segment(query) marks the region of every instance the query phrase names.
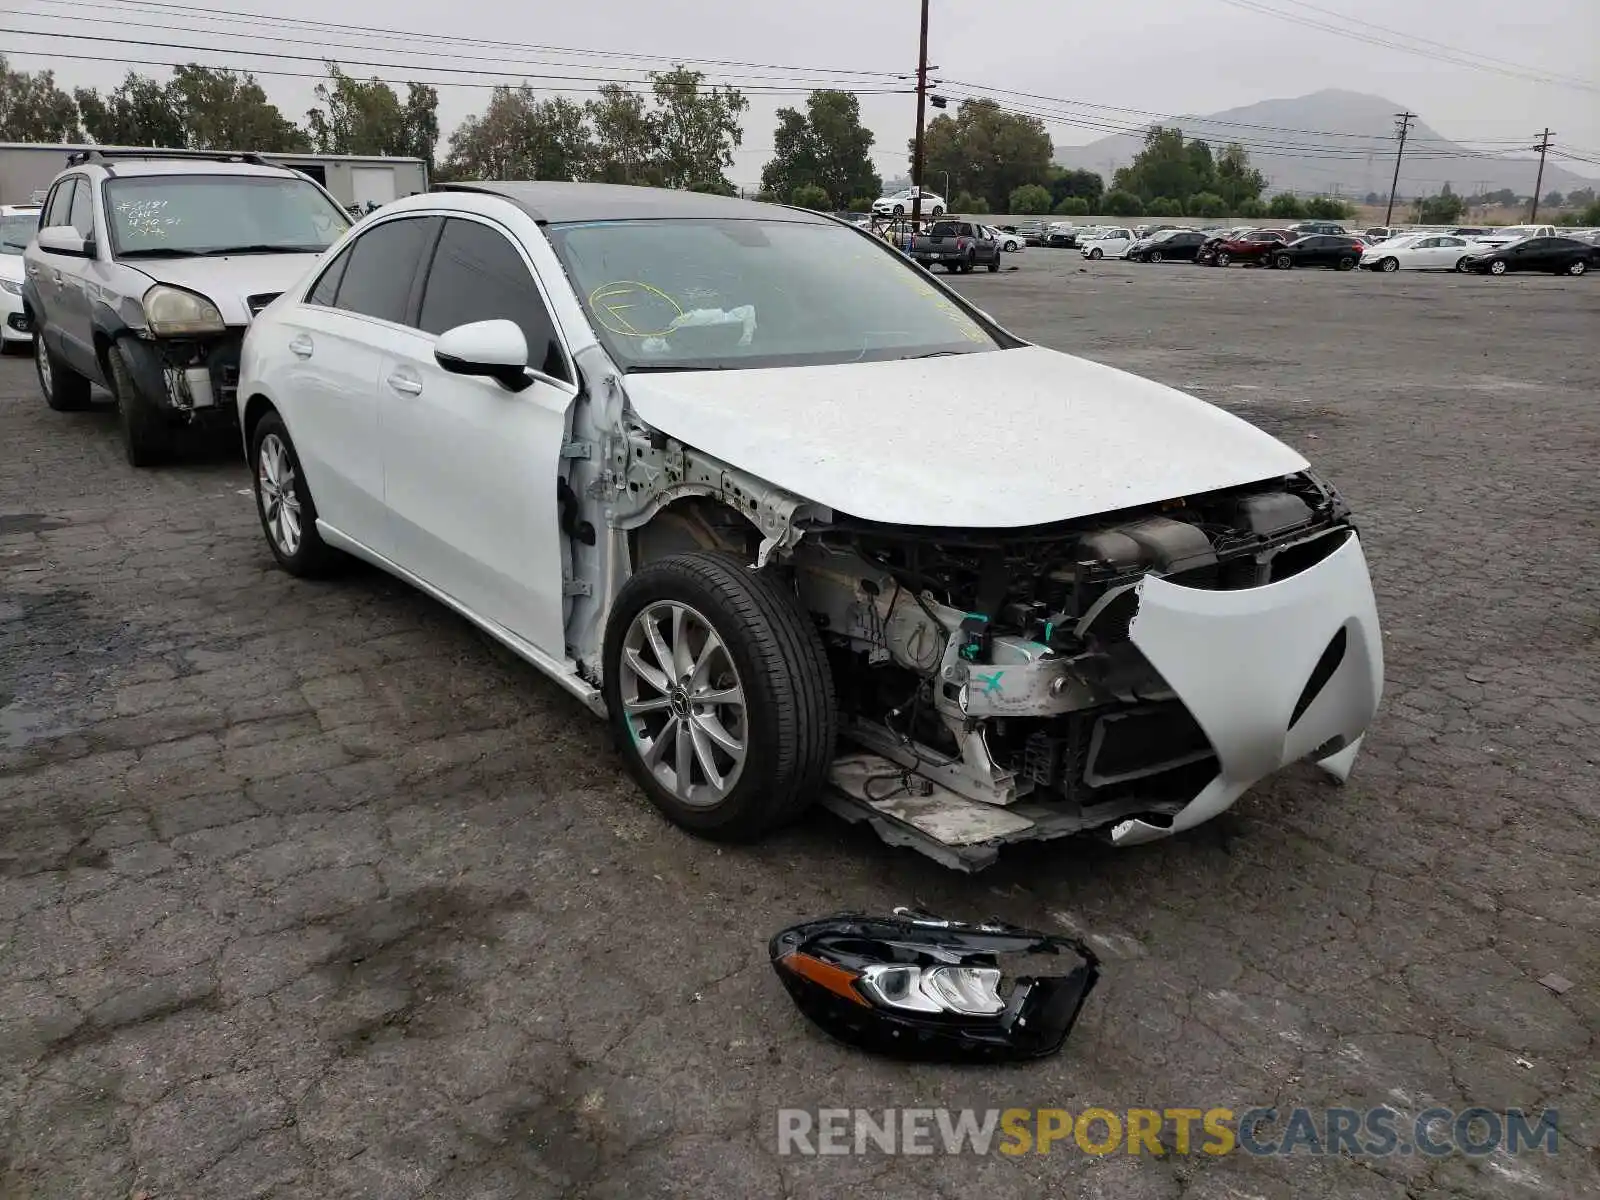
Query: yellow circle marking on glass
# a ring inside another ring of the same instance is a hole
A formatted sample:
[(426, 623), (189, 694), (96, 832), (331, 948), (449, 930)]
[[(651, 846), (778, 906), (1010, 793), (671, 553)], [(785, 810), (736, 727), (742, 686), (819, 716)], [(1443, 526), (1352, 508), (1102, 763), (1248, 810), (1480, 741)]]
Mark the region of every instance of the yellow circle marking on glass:
[(596, 317), (607, 330), (620, 336), (641, 338), (669, 336), (671, 319), (659, 330), (638, 330), (624, 313), (633, 306), (633, 299), (644, 293), (646, 297), (658, 298), (671, 306), (674, 319), (684, 313), (680, 304), (664, 291), (644, 282), (623, 280), (602, 284), (590, 293), (589, 306)]

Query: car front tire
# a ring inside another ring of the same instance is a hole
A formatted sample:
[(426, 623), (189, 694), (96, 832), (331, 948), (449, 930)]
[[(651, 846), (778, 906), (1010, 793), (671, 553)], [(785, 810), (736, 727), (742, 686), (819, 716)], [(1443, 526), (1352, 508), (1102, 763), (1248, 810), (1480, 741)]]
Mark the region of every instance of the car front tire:
[(1390, 257), (1385, 257), (1378, 263), (1378, 269), (1385, 273), (1390, 273), (1395, 272), (1400, 268), (1397, 259)]
[(114, 344), (106, 354), (110, 389), (117, 403), (120, 429), (126, 461), (135, 468), (151, 467), (166, 458), (169, 448), (169, 440), (159, 412), (139, 393), (121, 347)]
[(1218, 267), (1227, 267), (1232, 257), (1226, 252), (1217, 252), (1213, 259), (1213, 264)]
[(1273, 258), (1272, 265), (1281, 270), (1287, 270), (1293, 268), (1293, 261), (1292, 257), (1286, 254), (1279, 254)]
[(604, 650), (605, 696), (614, 736), (631, 775), (658, 810), (680, 827), (717, 840), (751, 841), (801, 814), (824, 784), (837, 739), (837, 715), (830, 672), (816, 628), (797, 600), (772, 572), (758, 572), (732, 554), (694, 552), (657, 560), (633, 575), (620, 591), (608, 621)]
[(49, 350), (40, 329), (35, 334), (33, 342), (36, 371), (47, 406), (57, 412), (81, 411), (89, 407), (91, 391), (89, 380), (71, 369)]
[(1089, 256), (1090, 260), (1101, 260), (1104, 256), (1102, 250), (1095, 248), (1090, 251)]
[(325, 543), (318, 532), (316, 507), (291, 438), (280, 415), (275, 411), (265, 414), (252, 431), (250, 456), (255, 500), (262, 528), (275, 559), (289, 573), (302, 578), (326, 575), (338, 562), (338, 553)]

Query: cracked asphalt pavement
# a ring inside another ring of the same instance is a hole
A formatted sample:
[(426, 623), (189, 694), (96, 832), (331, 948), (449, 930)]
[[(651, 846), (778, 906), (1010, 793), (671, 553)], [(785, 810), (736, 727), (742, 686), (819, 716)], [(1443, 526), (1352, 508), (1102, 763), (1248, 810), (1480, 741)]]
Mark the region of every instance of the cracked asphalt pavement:
[[(5, 1198), (510, 1197), (1184, 1197), (1590, 1196), (1600, 1194), (1600, 857), (1600, 553), (1599, 285), (1594, 281), (1262, 272), (1104, 263), (1033, 249), (1015, 270), (958, 284), (1021, 335), (1157, 378), (1224, 405), (1298, 446), (1343, 489), (1361, 520), (1386, 630), (1386, 703), (1351, 782), (1341, 789), (1300, 768), (1256, 789), (1225, 817), (1174, 841), (1117, 852), (1091, 842), (1018, 849), (975, 878), (955, 874), (821, 812), (756, 848), (718, 848), (669, 828), (626, 780), (599, 721), (438, 605), (370, 569), (310, 584), (274, 570), (231, 447), (144, 472), (123, 465), (111, 411), (48, 412), (26, 359), (0, 361), (0, 1189)], [(1103, 953), (1106, 975), (1061, 1055), (1025, 1067), (962, 1069), (887, 1064), (837, 1046), (802, 1022), (766, 963), (766, 938), (796, 918), (904, 904), (1085, 934)], [(1289, 1106), (1557, 1108), (1563, 1129), (1557, 1155), (1389, 1158), (1028, 1155), (810, 1158), (777, 1154), (779, 1107)], [(1573, 982), (1560, 996), (1537, 982), (1553, 972)]]

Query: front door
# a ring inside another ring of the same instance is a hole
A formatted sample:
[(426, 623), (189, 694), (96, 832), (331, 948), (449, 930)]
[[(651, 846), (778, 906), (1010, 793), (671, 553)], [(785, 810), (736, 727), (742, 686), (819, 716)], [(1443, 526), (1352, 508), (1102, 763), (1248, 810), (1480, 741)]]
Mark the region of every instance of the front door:
[[(558, 519), (557, 485), (568, 410), (577, 393), (574, 370), (557, 337), (547, 305), (523, 252), (503, 230), (488, 221), (454, 216), (446, 221), (422, 293), (418, 329), (407, 331), (381, 369), (379, 391), (386, 497), (396, 561), (464, 606), (558, 659), (566, 657), (563, 610), (565, 549)], [(433, 355), (437, 336), (453, 327), (491, 319), (510, 319), (523, 330), (530, 351), (531, 385), (516, 393), (494, 380), (445, 372)]]

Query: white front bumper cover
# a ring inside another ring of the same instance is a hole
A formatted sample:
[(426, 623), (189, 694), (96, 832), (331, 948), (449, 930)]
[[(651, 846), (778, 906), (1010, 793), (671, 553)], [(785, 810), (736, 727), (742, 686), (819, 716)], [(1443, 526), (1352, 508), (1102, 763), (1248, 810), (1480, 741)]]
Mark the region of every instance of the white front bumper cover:
[[(1139, 607), (1130, 629), (1131, 640), (1166, 680), (1208, 736), (1219, 761), (1220, 773), (1164, 827), (1134, 818), (1113, 826), (1110, 839), (1119, 846), (1158, 840), (1196, 826), (1230, 807), (1250, 786), (1279, 769), (1330, 746), (1317, 764), (1342, 781), (1348, 776), (1381, 696), (1383, 677), (1381, 634), (1367, 564), (1358, 538), (1353, 532), (1337, 550), (1305, 571), (1264, 587), (1225, 591), (1191, 589), (1148, 575), (1137, 587)], [(1290, 720), (1297, 702), (1325, 651), (1342, 628), (1346, 641), (1342, 659), (1297, 722)]]

